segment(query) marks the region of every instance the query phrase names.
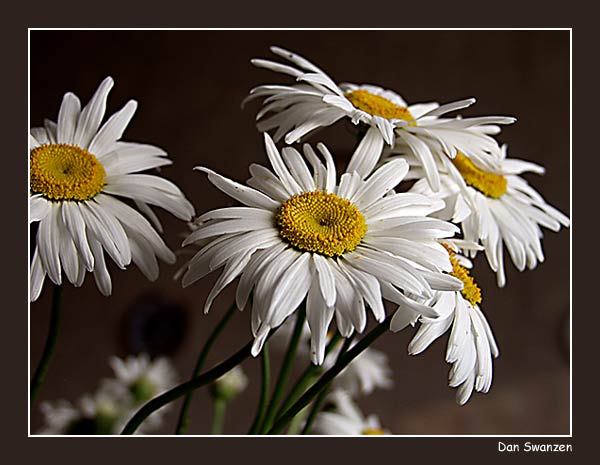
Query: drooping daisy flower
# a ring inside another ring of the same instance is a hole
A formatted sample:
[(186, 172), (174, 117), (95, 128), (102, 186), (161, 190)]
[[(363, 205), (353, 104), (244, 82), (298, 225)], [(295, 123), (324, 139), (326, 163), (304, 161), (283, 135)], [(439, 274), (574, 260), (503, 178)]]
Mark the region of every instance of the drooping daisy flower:
[[(492, 358), (498, 357), (499, 351), (490, 327), (479, 306), (482, 300), (481, 291), (468, 271), (472, 264), (468, 259), (455, 253), (453, 243), (447, 248), (453, 267), (451, 274), (462, 280), (465, 287), (460, 291), (437, 292), (431, 302), (440, 315), (433, 318), (421, 316), (420, 327), (407, 348), (412, 356), (421, 353), (435, 340), (450, 330), (445, 360), (452, 365), (449, 376), (449, 386), (458, 388), (455, 398), (458, 404), (463, 405), (468, 401), (474, 389), (478, 392), (487, 393), (491, 385), (493, 374)], [(397, 327), (394, 317), (389, 328), (393, 331), (403, 328)]]
[(364, 416), (360, 410), (354, 403), (348, 393), (341, 391), (335, 391), (328, 395), (328, 401), (333, 403), (334, 409), (319, 412), (315, 418), (311, 432), (315, 434), (324, 435), (386, 435), (390, 433), (381, 427), (378, 417), (374, 415)]
[(382, 298), (407, 306), (420, 313), (432, 316), (431, 309), (418, 301), (431, 296), (434, 289), (460, 288), (463, 283), (439, 271), (452, 269), (448, 255), (435, 239), (452, 236), (457, 230), (455, 225), (425, 216), (441, 207), (440, 203), (419, 195), (399, 194), (386, 195), (402, 180), (409, 166), (402, 160), (386, 164), (363, 181), (357, 173), (344, 173), (338, 185), (333, 157), (322, 143), (317, 146), (325, 160), (325, 166), (308, 144), (303, 149), (312, 169), (311, 173), (299, 151), (289, 147), (284, 148), (282, 158), (269, 135), (265, 134), (266, 151), (275, 173), (260, 165), (251, 164), (248, 186), (234, 182), (206, 168), (201, 168), (215, 186), (245, 206), (212, 210), (196, 219), (197, 229), (188, 236), (183, 245), (198, 243), (202, 248), (188, 263), (182, 282), (185, 287), (220, 267), (224, 269), (207, 298), (204, 311), (208, 311), (215, 298), (227, 285), (240, 276), (236, 297), (238, 308), (244, 309), (253, 290), (252, 325), (255, 341), (251, 354), (258, 355), (270, 330), (279, 326), (307, 298), (307, 318), (311, 331), (311, 351), (317, 364), (323, 363), (328, 328), (335, 314), (338, 330), (345, 337), (366, 327), (365, 301), (379, 322), (386, 318)]
[(162, 149), (150, 145), (119, 141), (138, 104), (132, 100), (100, 126), (105, 113), (107, 96), (114, 83), (109, 76), (101, 84), (87, 106), (82, 109), (78, 98), (72, 93), (65, 94), (59, 112), (57, 124), (46, 119), (44, 127), (33, 128), (30, 133), (30, 222), (39, 222), (35, 250), (31, 267), (31, 301), (36, 300), (40, 294), (46, 275), (57, 285), (62, 284), (62, 271), (72, 284), (79, 286), (83, 283), (86, 271), (93, 272), (99, 290), (105, 295), (111, 295), (112, 285), (105, 261), (104, 251), (123, 269), (133, 261), (149, 279), (154, 280), (158, 275), (157, 257), (170, 264), (176, 260), (174, 255), (148, 220), (142, 214), (118, 198), (133, 200), (139, 209), (155, 222), (156, 218), (149, 205), (159, 206), (183, 220), (190, 220), (194, 213), (193, 207), (173, 183), (157, 176), (137, 173), (172, 163)]
[[(512, 261), (519, 271), (535, 268), (539, 262), (544, 262), (541, 240), (543, 236), (541, 226), (556, 232), (560, 230), (561, 226), (567, 227), (571, 224), (569, 218), (546, 202), (542, 196), (518, 175), (524, 172), (544, 173), (544, 168), (531, 162), (515, 159), (507, 158), (507, 148), (505, 144), (494, 164), (494, 169), (490, 170), (483, 167), (474, 160), (460, 153), (452, 160), (445, 158), (438, 159), (438, 169), (441, 174), (442, 186), (438, 193), (434, 193), (424, 180), (417, 181), (410, 191), (446, 201), (446, 208), (435, 215), (461, 224), (464, 240), (483, 243), (486, 256), (492, 270), (496, 272), (498, 285), (502, 288), (506, 282), (504, 268), (504, 245), (507, 249)], [(401, 156), (417, 167), (410, 176), (418, 176), (419, 161), (410, 156)], [(470, 251), (469, 255), (474, 257), (475, 251)]]
[(348, 172), (355, 171), (364, 178), (372, 171), (380, 157), (385, 143), (393, 147), (397, 138), (401, 139), (424, 164), (427, 176), (434, 190), (439, 189), (439, 176), (434, 168), (434, 157), (444, 154), (453, 158), (458, 150), (484, 160), (492, 153), (499, 151), (498, 143), (479, 127), (484, 124), (488, 131), (495, 124), (511, 124), (515, 118), (497, 116), (459, 119), (438, 117), (444, 114), (468, 107), (476, 101), (472, 98), (442, 105), (431, 103), (408, 105), (397, 93), (373, 85), (337, 84), (324, 72), (306, 59), (286, 50), (276, 47), (270, 47), (273, 53), (290, 61), (292, 66), (262, 59), (255, 59), (251, 62), (256, 66), (292, 76), (299, 83), (292, 85), (261, 85), (251, 90), (244, 103), (256, 98), (264, 98), (264, 105), (257, 115), (259, 131), (276, 130), (273, 138), (277, 141), (284, 136), (287, 144), (294, 143), (313, 130), (330, 125), (343, 118), (348, 118), (355, 124), (365, 124), (368, 129), (358, 148), (358, 155), (348, 167)]

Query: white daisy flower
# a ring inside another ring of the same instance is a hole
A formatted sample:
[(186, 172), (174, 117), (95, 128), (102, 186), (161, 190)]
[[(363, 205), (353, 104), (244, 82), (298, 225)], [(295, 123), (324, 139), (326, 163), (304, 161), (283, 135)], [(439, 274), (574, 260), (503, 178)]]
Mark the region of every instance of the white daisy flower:
[(118, 357), (110, 357), (109, 364), (114, 372), (117, 381), (128, 388), (137, 403), (144, 402), (163, 393), (175, 385), (177, 380), (177, 375), (175, 369), (169, 360), (165, 357), (160, 357), (153, 360), (146, 354), (141, 354), (137, 356), (128, 356), (125, 360)]
[(311, 173), (299, 151), (290, 147), (284, 148), (282, 157), (269, 136), (265, 134), (266, 151), (275, 173), (260, 165), (251, 164), (248, 186), (234, 182), (206, 168), (200, 167), (215, 186), (245, 206), (212, 210), (196, 219), (197, 227), (182, 244), (200, 243), (201, 249), (189, 262), (181, 284), (187, 286), (215, 270), (225, 267), (208, 297), (204, 308), (207, 313), (215, 298), (227, 285), (240, 276), (236, 297), (238, 308), (245, 308), (253, 290), (252, 327), (255, 338), (252, 354), (258, 355), (270, 330), (279, 326), (306, 298), (307, 318), (311, 331), (311, 358), (316, 365), (323, 363), (328, 328), (335, 314), (338, 330), (346, 338), (355, 331), (362, 332), (366, 325), (365, 301), (379, 322), (386, 318), (382, 298), (413, 308), (416, 312), (432, 316), (431, 309), (419, 302), (433, 295), (433, 289), (459, 289), (463, 283), (439, 271), (452, 269), (447, 252), (436, 242), (438, 238), (452, 236), (458, 229), (452, 224), (425, 216), (441, 207), (440, 203), (419, 195), (391, 192), (408, 171), (408, 164), (401, 160), (387, 164), (363, 181), (357, 173), (344, 173), (338, 185), (333, 157), (322, 143), (317, 146), (325, 160), (325, 166), (310, 146), (304, 145), (304, 155), (312, 167)]
[(341, 391), (334, 391), (328, 396), (328, 400), (332, 402), (334, 406), (334, 410), (329, 411), (327, 410), (319, 412), (315, 418), (311, 431), (312, 433), (320, 435), (386, 435), (390, 433), (382, 428), (378, 417), (374, 415), (370, 415), (366, 418), (358, 407), (352, 400), (348, 393)]
[(53, 435), (66, 434), (69, 425), (74, 424), (81, 416), (79, 410), (72, 404), (66, 400), (60, 400), (55, 402), (51, 402), (45, 401), (40, 404), (40, 408), (44, 417), (45, 424), (38, 433), (39, 434)]
[[(137, 356), (128, 356), (125, 360), (117, 357), (111, 357), (109, 363), (115, 375), (115, 379), (104, 379), (102, 385), (102, 389), (110, 393), (114, 398), (118, 399), (123, 408), (128, 410), (122, 427), (136, 411), (138, 407), (151, 399), (160, 395), (176, 385), (177, 381), (177, 372), (167, 357), (160, 357), (153, 360), (146, 354), (141, 354)], [(141, 426), (140, 434), (144, 434), (161, 427), (163, 420), (163, 415), (171, 408), (169, 404), (152, 413)]]
[[(487, 393), (491, 386), (493, 374), (492, 358), (498, 357), (499, 351), (491, 329), (484, 315), (478, 305), (482, 299), (480, 290), (468, 270), (472, 265), (468, 259), (457, 254), (449, 246), (448, 250), (453, 267), (452, 274), (463, 281), (464, 287), (461, 291), (437, 292), (431, 302), (440, 315), (433, 318), (421, 316), (419, 329), (409, 344), (408, 351), (412, 356), (421, 353), (435, 340), (450, 330), (446, 355), (446, 362), (453, 364), (449, 374), (449, 386), (458, 388), (455, 398), (458, 404), (463, 405), (468, 401), (474, 389), (478, 392)], [(392, 331), (398, 330), (393, 318), (390, 327)]]
[(86, 270), (93, 273), (99, 290), (105, 295), (111, 295), (112, 286), (104, 256), (104, 250), (122, 270), (133, 261), (151, 281), (158, 277), (157, 257), (170, 264), (176, 260), (174, 255), (148, 220), (141, 214), (117, 197), (130, 199), (160, 228), (155, 215), (148, 205), (158, 205), (183, 220), (190, 220), (194, 213), (193, 207), (173, 183), (157, 176), (137, 173), (172, 163), (162, 149), (150, 145), (119, 141), (138, 104), (132, 100), (100, 126), (105, 113), (107, 96), (114, 83), (110, 76), (103, 81), (90, 101), (81, 111), (79, 99), (72, 93), (65, 94), (60, 108), (57, 124), (46, 119), (45, 127), (33, 128), (30, 133), (30, 222), (39, 222), (34, 255), (31, 267), (31, 301), (37, 300), (47, 274), (56, 285), (62, 284), (62, 271), (72, 284), (79, 286), (83, 283)]
[[(355, 397), (359, 395), (369, 395), (376, 389), (390, 389), (394, 386), (392, 370), (389, 365), (388, 358), (385, 353), (369, 347), (366, 349), (335, 377), (332, 383), (332, 389), (347, 392), (351, 397)], [(324, 366), (327, 370), (332, 367), (337, 359), (337, 351), (335, 350), (325, 358)]]
[(100, 389), (96, 394), (83, 396), (75, 405), (65, 400), (61, 400), (54, 402), (43, 402), (40, 407), (44, 417), (45, 425), (37, 434), (52, 435), (105, 435), (118, 434), (125, 423), (121, 417), (122, 413), (118, 400), (105, 390)]
[[(560, 230), (561, 226), (567, 227), (571, 224), (569, 218), (546, 202), (542, 196), (518, 175), (524, 172), (544, 173), (544, 168), (531, 162), (507, 158), (507, 148), (504, 144), (493, 170), (486, 169), (470, 158), (460, 153), (452, 160), (445, 158), (437, 160), (442, 183), (439, 193), (434, 193), (425, 180), (421, 179), (411, 188), (411, 192), (444, 200), (447, 208), (436, 213), (438, 217), (460, 223), (465, 240), (483, 244), (486, 256), (492, 270), (496, 272), (498, 285), (503, 288), (505, 281), (503, 250), (505, 245), (512, 260), (519, 271), (535, 268), (539, 262), (544, 262), (541, 240), (543, 236), (541, 226), (556, 232)], [(402, 156), (418, 168), (410, 176), (418, 176), (419, 161), (410, 156)], [(469, 256), (474, 256), (477, 251), (469, 251)]]
[(235, 397), (246, 389), (248, 383), (248, 379), (240, 365), (238, 365), (220, 377), (213, 383), (212, 388), (213, 394), (218, 398), (222, 398), (228, 401)]
[[(388, 389), (393, 387), (393, 375), (386, 354), (373, 348), (368, 347), (334, 378), (332, 385), (332, 390), (342, 390), (354, 397), (361, 395), (369, 395), (376, 389)], [(296, 319), (296, 315), (291, 315), (281, 326), (270, 340), (279, 348), (285, 349), (291, 336)], [(310, 331), (308, 323), (304, 323), (296, 354), (302, 362), (310, 360)], [(335, 365), (341, 346), (337, 346), (325, 358), (323, 364), (324, 370), (328, 370)]]
[[(113, 356), (109, 361), (116, 378), (104, 379), (95, 393), (82, 396), (75, 405), (65, 400), (54, 402), (43, 402), (40, 407), (44, 416), (45, 424), (38, 434), (77, 435), (106, 435), (119, 434), (130, 419), (136, 412), (140, 405), (173, 387), (177, 380), (175, 369), (165, 357), (151, 361), (147, 355), (131, 356), (124, 360)], [(135, 434), (146, 434), (161, 426), (163, 415), (168, 405), (150, 415)]]
[[(397, 93), (373, 85), (337, 84), (323, 71), (303, 57), (277, 47), (270, 47), (273, 53), (290, 61), (292, 66), (262, 59), (253, 59), (252, 63), (256, 66), (292, 76), (299, 83), (292, 85), (261, 85), (251, 90), (244, 103), (256, 98), (264, 98), (264, 105), (257, 115), (259, 131), (276, 130), (273, 138), (277, 141), (284, 136), (287, 144), (294, 143), (313, 130), (331, 125), (342, 118), (348, 118), (355, 124), (364, 124), (369, 128), (358, 147), (358, 155), (348, 168), (348, 172), (355, 171), (365, 178), (374, 168), (382, 153), (384, 142), (393, 147), (397, 138), (407, 145), (424, 164), (428, 178), (434, 190), (439, 189), (439, 177), (434, 168), (434, 158), (444, 153), (453, 158), (457, 150), (485, 160), (490, 154), (499, 151), (498, 143), (486, 133), (498, 124), (510, 124), (516, 120), (511, 117), (493, 116), (461, 119), (437, 118), (447, 113), (468, 107), (476, 101), (472, 98), (446, 104), (429, 103), (408, 105)], [(270, 113), (269, 118), (262, 119)]]

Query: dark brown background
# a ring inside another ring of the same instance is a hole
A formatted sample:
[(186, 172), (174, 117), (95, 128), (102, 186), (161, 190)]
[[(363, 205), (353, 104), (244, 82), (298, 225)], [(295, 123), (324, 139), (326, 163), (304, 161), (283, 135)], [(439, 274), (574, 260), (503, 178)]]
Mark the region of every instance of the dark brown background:
[[(253, 125), (256, 103), (241, 111), (238, 105), (252, 86), (281, 80), (275, 74), (251, 67), (249, 58), (269, 56), (268, 46), (275, 43), (310, 58), (338, 81), (370, 82), (399, 91), (409, 102), (446, 101), (475, 96), (479, 101), (463, 115), (513, 114), (519, 121), (502, 132), (501, 141), (510, 143), (510, 155), (546, 165), (547, 175), (528, 178), (550, 203), (569, 214), (569, 36), (567, 31), (233, 31), (70, 31), (35, 31), (31, 33), (31, 126), (40, 125), (45, 117), (55, 119), (63, 93), (72, 90), (85, 102), (105, 75), (112, 75), (117, 83), (109, 98), (108, 114), (117, 110), (131, 97), (141, 103), (124, 139), (164, 146), (175, 163), (162, 174), (178, 183), (200, 212), (227, 204), (227, 199), (191, 168), (201, 163), (238, 180), (246, 180), (249, 162), (266, 163), (260, 137)], [(490, 395), (475, 395), (465, 408), (454, 405), (454, 391), (445, 386), (449, 367), (443, 361), (444, 344), (440, 342), (418, 358), (405, 355), (412, 330), (382, 338), (377, 346), (389, 354), (397, 383), (394, 391), (380, 391), (360, 402), (366, 412), (379, 414), (383, 424), (397, 434), (569, 434), (569, 230), (556, 234), (548, 232), (543, 243), (548, 262), (532, 272), (518, 273), (511, 267), (508, 271), (508, 287), (500, 291), (482, 256), (478, 261), (477, 278), (484, 293), (483, 309), (492, 325), (501, 350)], [(163, 266), (158, 283), (149, 283), (134, 266), (125, 272), (112, 268), (114, 287), (111, 299), (100, 296), (90, 275), (81, 289), (65, 286), (65, 306), (60, 340), (50, 374), (40, 394), (40, 399), (75, 398), (95, 388), (99, 378), (111, 374), (105, 360), (112, 354), (125, 355), (121, 326), (136, 299), (153, 289), (186, 308), (189, 324), (182, 344), (173, 356), (183, 379), (190, 372), (199, 348), (233, 298), (231, 288), (218, 300), (208, 316), (200, 312), (214, 276), (184, 290), (171, 278), (176, 267)], [(258, 362), (251, 359), (244, 367), (254, 383), (230, 408), (226, 432), (244, 434), (256, 409)], [(31, 306), (31, 346), (32, 366), (38, 361), (46, 331), (51, 292), (48, 285), (39, 301)], [(239, 314), (210, 360), (215, 363), (249, 339), (249, 314)], [(310, 140), (324, 140), (343, 165), (353, 146), (342, 124), (318, 134)], [(207, 433), (211, 415), (206, 393), (201, 391), (195, 396), (190, 433)], [(177, 250), (184, 224), (162, 213), (168, 244)], [(38, 413), (32, 417), (32, 433), (41, 425)], [(170, 433), (176, 416), (172, 413), (163, 432)]]

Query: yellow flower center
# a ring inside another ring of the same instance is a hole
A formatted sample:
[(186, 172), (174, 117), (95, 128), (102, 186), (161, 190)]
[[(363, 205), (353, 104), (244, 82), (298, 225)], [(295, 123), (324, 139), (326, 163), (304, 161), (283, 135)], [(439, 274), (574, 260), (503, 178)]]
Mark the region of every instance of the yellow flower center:
[(456, 156), (452, 161), (465, 180), (467, 184), (481, 192), (488, 197), (497, 199), (503, 196), (507, 189), (507, 181), (505, 177), (501, 175), (484, 171), (475, 166), (470, 159), (459, 152), (458, 151)]
[(366, 428), (360, 433), (363, 435), (385, 435), (385, 432), (380, 428)]
[(37, 147), (30, 152), (30, 188), (33, 193), (39, 193), (50, 200), (73, 200), (78, 201), (90, 199), (101, 191), (105, 182), (105, 171), (102, 165), (93, 154), (77, 146), (65, 144), (46, 144)]
[(341, 198), (333, 194), (320, 191), (312, 191), (299, 194), (290, 198), (281, 206), (276, 215), (276, 223), (279, 228), (281, 236), (293, 246), (302, 251), (315, 252), (329, 257), (338, 256), (355, 249), (367, 231), (367, 225), (364, 217), (360, 212), (349, 200)]
[(481, 291), (474, 279), (470, 274), (467, 268), (463, 267), (459, 262), (454, 251), (450, 249), (447, 245), (443, 244), (449, 254), (450, 261), (454, 270), (449, 274), (463, 281), (464, 287), (461, 291), (464, 298), (469, 301), (472, 305), (476, 305), (482, 302), (482, 298)]
[(358, 89), (345, 94), (345, 97), (357, 108), (373, 116), (380, 116), (387, 119), (400, 119), (408, 122), (412, 122), (411, 125), (415, 125), (414, 118), (410, 112), (406, 107), (395, 104), (389, 100), (379, 95), (373, 94), (366, 90)]

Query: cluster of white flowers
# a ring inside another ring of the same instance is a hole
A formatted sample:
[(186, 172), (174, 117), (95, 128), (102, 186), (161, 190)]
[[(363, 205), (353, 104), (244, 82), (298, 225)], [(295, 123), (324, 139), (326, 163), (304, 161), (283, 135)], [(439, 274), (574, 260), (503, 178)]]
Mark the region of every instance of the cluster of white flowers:
[[(527, 171), (543, 172), (543, 168), (529, 162), (506, 158), (506, 147), (501, 147), (493, 136), (501, 131), (499, 125), (515, 122), (513, 117), (491, 116), (473, 118), (447, 117), (448, 113), (474, 104), (474, 98), (443, 105), (432, 103), (408, 105), (398, 94), (372, 85), (336, 84), (327, 74), (301, 56), (273, 46), (272, 52), (287, 60), (287, 64), (261, 59), (251, 60), (257, 66), (294, 77), (294, 84), (261, 85), (251, 90), (246, 102), (258, 98), (265, 99), (257, 115), (258, 129), (265, 132), (266, 151), (273, 170), (253, 163), (246, 187), (201, 167), (215, 186), (246, 206), (211, 211), (196, 219), (196, 228), (183, 245), (201, 241), (202, 248), (188, 264), (184, 286), (223, 266), (224, 270), (206, 301), (207, 312), (216, 295), (238, 276), (237, 303), (243, 309), (253, 288), (252, 315), (256, 354), (269, 333), (305, 301), (311, 336), (311, 358), (315, 364), (323, 364), (327, 332), (335, 315), (337, 330), (345, 337), (364, 330), (367, 320), (366, 307), (370, 308), (377, 322), (385, 318), (383, 298), (399, 306), (390, 326), (395, 332), (420, 322), (421, 326), (409, 348), (416, 355), (444, 333), (451, 329), (446, 360), (453, 364), (449, 385), (459, 388), (456, 401), (463, 405), (474, 390), (487, 393), (492, 379), (492, 357), (498, 357), (498, 349), (486, 318), (478, 307), (482, 294), (468, 270), (469, 259), (456, 254), (461, 251), (472, 258), (483, 249), (492, 269), (498, 273), (498, 285), (504, 286), (503, 245), (518, 269), (533, 268), (543, 259), (541, 226), (557, 231), (570, 220), (550, 205), (517, 174)], [(288, 145), (280, 153), (266, 131), (275, 130), (274, 139), (291, 144), (313, 131), (345, 118), (366, 129), (338, 182), (333, 157), (323, 144), (317, 144), (321, 159), (308, 143), (302, 146), (303, 153)], [(397, 192), (393, 189), (404, 179), (417, 180), (408, 192)]]
[[(403, 263), (417, 264), (417, 269), (447, 272), (463, 281), (462, 289), (433, 289), (432, 295), (414, 292), (403, 283), (399, 287), (415, 301), (430, 307), (427, 311), (417, 310), (400, 302), (390, 327), (395, 332), (419, 321), (421, 326), (408, 347), (411, 354), (421, 353), (436, 339), (451, 329), (446, 360), (453, 365), (449, 379), (450, 386), (457, 387), (457, 403), (464, 404), (474, 390), (487, 393), (492, 381), (492, 357), (497, 357), (499, 352), (490, 327), (479, 307), (481, 293), (468, 271), (473, 263), (456, 253), (463, 251), (472, 258), (482, 249), (492, 269), (497, 273), (499, 286), (505, 286), (503, 247), (507, 248), (513, 263), (521, 271), (526, 267), (532, 269), (543, 260), (541, 226), (557, 231), (563, 226), (569, 226), (569, 219), (546, 202), (519, 174), (530, 171), (541, 174), (545, 169), (530, 162), (506, 158), (507, 148), (499, 145), (492, 136), (500, 132), (499, 124), (510, 124), (516, 119), (508, 117), (449, 118), (446, 113), (470, 106), (475, 98), (442, 105), (430, 103), (408, 105), (398, 94), (372, 85), (338, 84), (319, 68), (302, 57), (274, 46), (270, 51), (290, 62), (285, 64), (263, 59), (252, 60), (256, 66), (292, 76), (297, 82), (291, 85), (262, 85), (251, 90), (247, 100), (264, 97), (263, 106), (257, 115), (259, 131), (275, 130), (275, 140), (285, 137), (285, 143), (293, 143), (312, 131), (347, 117), (353, 124), (366, 126), (366, 130), (346, 170), (360, 180), (371, 179), (387, 167), (394, 173), (402, 172), (404, 178), (416, 181), (407, 194), (420, 195), (407, 203), (413, 210), (408, 221), (398, 222), (392, 215), (397, 212), (389, 199), (397, 195), (392, 190), (383, 197), (379, 222), (397, 224), (418, 223), (414, 216), (423, 214), (414, 208), (423, 204), (422, 198), (442, 203), (426, 214), (459, 225), (463, 240), (442, 240), (452, 267), (431, 268), (424, 257), (433, 256), (432, 243), (423, 243), (427, 236), (416, 231), (412, 237), (405, 238), (397, 228), (387, 238), (376, 229), (377, 242), (368, 237), (373, 230), (370, 222), (362, 241), (372, 252), (379, 247), (385, 250), (387, 258), (401, 250)], [(401, 165), (389, 166), (397, 160), (407, 161), (409, 169)], [(340, 411), (349, 412), (346, 398)], [(441, 240), (444, 235), (431, 238)], [(359, 418), (353, 413), (348, 418)]]
[[(483, 296), (472, 275), (472, 259), (482, 250), (501, 287), (505, 285), (505, 247), (517, 270), (532, 269), (544, 260), (541, 227), (556, 231), (571, 224), (568, 217), (553, 207), (519, 175), (524, 172), (544, 173), (543, 167), (526, 161), (507, 158), (507, 148), (496, 141), (502, 125), (514, 123), (515, 118), (503, 116), (468, 117), (448, 115), (475, 103), (473, 97), (442, 105), (434, 102), (409, 104), (397, 93), (368, 84), (338, 84), (308, 59), (274, 46), (271, 51), (287, 63), (255, 58), (253, 65), (292, 77), (293, 83), (261, 85), (252, 89), (244, 102), (263, 99), (257, 117), (270, 167), (251, 163), (245, 185), (203, 166), (197, 167), (214, 186), (242, 205), (211, 210), (192, 220), (195, 210), (176, 186), (162, 177), (138, 173), (171, 163), (165, 152), (154, 146), (119, 141), (137, 106), (133, 100), (101, 125), (112, 80), (107, 77), (83, 110), (75, 94), (65, 94), (56, 122), (46, 121), (44, 127), (30, 130), (30, 222), (39, 223), (31, 268), (31, 301), (38, 299), (46, 276), (58, 286), (63, 276), (79, 287), (90, 270), (102, 294), (110, 295), (112, 286), (105, 260), (105, 251), (121, 269), (134, 262), (151, 281), (158, 276), (158, 258), (171, 264), (176, 258), (160, 237), (162, 228), (150, 205), (160, 206), (192, 226), (182, 246), (195, 245), (194, 255), (176, 274), (185, 288), (216, 270), (222, 270), (206, 300), (203, 311), (208, 312), (218, 295), (237, 279), (235, 301), (239, 310), (251, 307), (252, 355), (257, 357), (274, 328), (291, 325), (299, 307), (306, 309), (306, 320), (300, 352), (315, 365), (330, 369), (337, 361), (336, 349), (325, 355), (333, 331), (347, 339), (365, 331), (370, 316), (395, 332), (419, 325), (407, 351), (417, 354), (448, 332), (446, 361), (452, 365), (448, 385), (457, 388), (456, 401), (463, 405), (475, 391), (486, 393), (492, 384), (493, 359), (500, 354), (489, 324), (480, 307)], [(314, 430), (326, 434), (385, 434), (375, 417), (365, 418), (353, 403), (353, 398), (393, 384), (385, 355), (369, 347), (338, 375), (332, 385), (328, 408), (318, 415)], [(118, 391), (146, 399), (161, 391), (158, 378), (172, 380), (157, 365), (142, 358), (111, 362), (118, 377), (75, 407), (63, 402), (44, 408), (51, 430), (69, 431), (80, 422), (85, 429), (112, 415)], [(340, 174), (333, 155), (324, 144), (292, 146), (311, 133), (345, 118), (359, 128), (357, 145), (346, 168)], [(221, 383), (224, 389), (242, 390), (247, 380), (233, 370)], [(400, 192), (398, 185), (405, 180), (414, 182), (408, 191)], [(396, 308), (393, 315), (387, 316), (385, 303)]]
[[(55, 435), (108, 435), (119, 434), (127, 422), (141, 405), (172, 387), (176, 384), (177, 376), (174, 367), (167, 358), (162, 357), (151, 360), (145, 353), (138, 356), (130, 356), (124, 359), (112, 356), (109, 362), (115, 377), (102, 380), (97, 390), (92, 394), (85, 394), (75, 404), (63, 399), (53, 402), (44, 402), (40, 405), (45, 424), (38, 434)], [(153, 413), (137, 432), (137, 434), (147, 434), (161, 427), (167, 406)]]

